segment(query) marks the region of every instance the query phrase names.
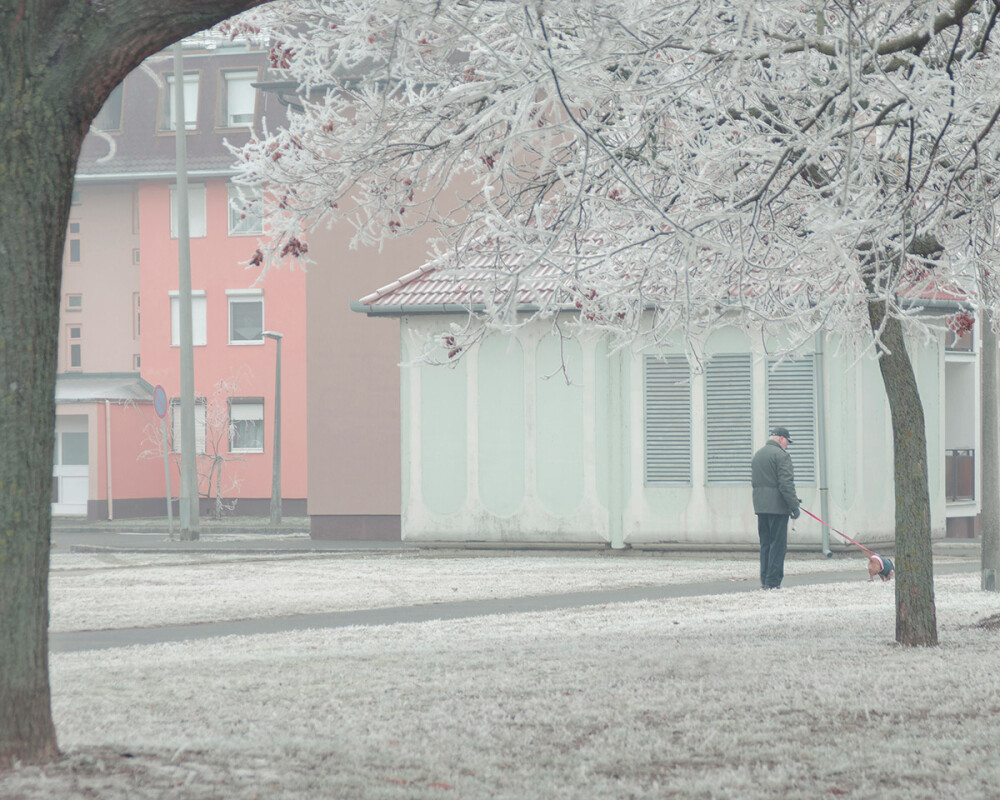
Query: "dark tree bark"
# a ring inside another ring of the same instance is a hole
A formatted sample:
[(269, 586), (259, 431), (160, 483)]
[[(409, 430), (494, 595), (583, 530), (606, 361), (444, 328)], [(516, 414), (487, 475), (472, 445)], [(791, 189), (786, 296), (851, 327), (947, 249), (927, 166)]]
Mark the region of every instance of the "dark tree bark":
[(62, 257), (76, 163), (85, 133), (111, 90), (146, 57), (179, 40), (264, 0), (0, 0), (0, 188), (0, 510), (0, 769), (16, 761), (37, 762), (56, 756), (57, 746), (51, 714), (47, 651), (50, 512), (55, 415), (55, 387)]
[(905, 345), (901, 321), (893, 316), (887, 319), (885, 302), (869, 300), (868, 308), (872, 331), (882, 330), (879, 364), (890, 408), (893, 434), (895, 501), (895, 554), (896, 642), (911, 646), (938, 644), (934, 596), (926, 438), (923, 412), (915, 376)]

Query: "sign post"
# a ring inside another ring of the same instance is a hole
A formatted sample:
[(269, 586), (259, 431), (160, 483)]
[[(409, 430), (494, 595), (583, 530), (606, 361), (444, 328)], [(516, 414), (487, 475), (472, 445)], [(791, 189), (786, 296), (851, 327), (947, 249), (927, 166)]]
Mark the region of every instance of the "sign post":
[(169, 538), (173, 540), (173, 521), (169, 458), (169, 444), (166, 415), (167, 411), (167, 400), (165, 391), (161, 385), (157, 385), (154, 389), (153, 397), (155, 414), (160, 417), (162, 425), (162, 443), (165, 469), (167, 510)]

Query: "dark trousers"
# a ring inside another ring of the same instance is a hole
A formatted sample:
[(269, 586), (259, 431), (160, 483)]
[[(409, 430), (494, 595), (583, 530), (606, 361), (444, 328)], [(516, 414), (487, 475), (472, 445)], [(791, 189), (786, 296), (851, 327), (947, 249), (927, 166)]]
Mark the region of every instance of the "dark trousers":
[(780, 514), (758, 514), (758, 530), (760, 542), (760, 575), (762, 587), (767, 589), (780, 587), (783, 577), (783, 568), (787, 547), (787, 531), (789, 516)]

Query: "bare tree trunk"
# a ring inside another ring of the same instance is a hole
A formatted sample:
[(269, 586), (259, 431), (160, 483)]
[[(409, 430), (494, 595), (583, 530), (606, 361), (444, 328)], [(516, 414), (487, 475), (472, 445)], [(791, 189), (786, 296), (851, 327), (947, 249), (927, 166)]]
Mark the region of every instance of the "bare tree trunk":
[(17, 759), (49, 758), (56, 753), (56, 739), (51, 717), (47, 656), (49, 543), (61, 270), (65, 229), (71, 201), (73, 171), (81, 138), (65, 120), (26, 87), (22, 96), (4, 90), (0, 102), (4, 124), (0, 137), (5, 163), (0, 175), (0, 331), (0, 493), (0, 767)]
[(997, 337), (992, 328), (992, 320), (988, 310), (983, 310), (981, 319), (982, 331), (981, 366), (981, 416), (982, 439), (980, 465), (981, 473), (981, 535), (982, 539), (981, 570), (981, 586), (984, 591), (998, 591), (997, 576), (1000, 565), (1000, 416), (998, 412), (998, 348)]
[(886, 318), (884, 301), (868, 301), (870, 323), (873, 331), (882, 330), (879, 364), (890, 408), (893, 435), (895, 486), (896, 642), (912, 646), (938, 644), (934, 596), (926, 438), (924, 417), (915, 376), (905, 345), (901, 322), (895, 317)]
[(176, 40), (257, 4), (260, 0), (117, 0), (92, 3), (49, 0), (44, 3), (0, 0), (0, 151), (0, 357), (0, 677), (0, 770), (16, 761), (41, 762), (57, 754), (48, 676), (48, 580), (55, 398), (62, 258), (76, 164), (84, 134), (109, 93), (143, 59)]

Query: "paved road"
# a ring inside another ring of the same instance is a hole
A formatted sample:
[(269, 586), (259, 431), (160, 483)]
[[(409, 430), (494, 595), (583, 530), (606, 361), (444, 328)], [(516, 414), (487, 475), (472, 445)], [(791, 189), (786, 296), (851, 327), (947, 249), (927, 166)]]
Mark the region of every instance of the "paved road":
[[(384, 625), (467, 618), (485, 615), (531, 613), (605, 604), (755, 591), (760, 591), (758, 580), (740, 580), (669, 585), (498, 599), (475, 600), (396, 607), (298, 615), (274, 618), (164, 626), (160, 627), (53, 633), (50, 637), (50, 652), (68, 652), (194, 640), (231, 635), (254, 635), (310, 629)], [(805, 585), (864, 580), (856, 567), (852, 569), (785, 577), (784, 584), (789, 587)], [(935, 575), (979, 571), (979, 559), (964, 558), (935, 565)]]

